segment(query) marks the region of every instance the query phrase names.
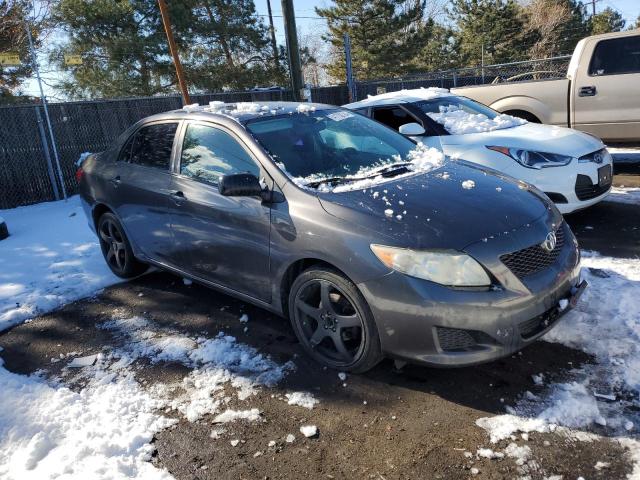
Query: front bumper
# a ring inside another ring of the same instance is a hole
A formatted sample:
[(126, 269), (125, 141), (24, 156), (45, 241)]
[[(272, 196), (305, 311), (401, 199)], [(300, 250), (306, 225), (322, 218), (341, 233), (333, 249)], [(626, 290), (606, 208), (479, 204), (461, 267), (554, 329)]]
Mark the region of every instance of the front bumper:
[[(394, 272), (377, 279), (365, 282), (358, 285), (368, 302), (378, 327), (383, 351), (391, 357), (425, 365), (447, 367), (472, 365), (487, 362), (513, 353), (534, 341), (548, 331), (572, 307), (584, 287), (580, 287), (579, 255), (574, 241), (569, 241), (555, 264), (521, 282), (507, 281), (509, 274), (504, 266), (483, 264), (506, 286), (483, 291), (454, 289)], [(472, 247), (467, 251), (477, 258), (483, 254)], [(560, 300), (570, 301), (564, 308), (559, 308)]]

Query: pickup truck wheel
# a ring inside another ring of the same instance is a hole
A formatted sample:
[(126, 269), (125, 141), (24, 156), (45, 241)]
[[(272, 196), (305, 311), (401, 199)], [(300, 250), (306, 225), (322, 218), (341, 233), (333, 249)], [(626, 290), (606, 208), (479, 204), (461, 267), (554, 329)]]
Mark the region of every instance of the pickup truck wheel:
[(505, 114), (524, 119), (532, 123), (543, 123), (536, 116), (529, 112), (521, 110), (511, 110), (503, 112), (505, 113)]

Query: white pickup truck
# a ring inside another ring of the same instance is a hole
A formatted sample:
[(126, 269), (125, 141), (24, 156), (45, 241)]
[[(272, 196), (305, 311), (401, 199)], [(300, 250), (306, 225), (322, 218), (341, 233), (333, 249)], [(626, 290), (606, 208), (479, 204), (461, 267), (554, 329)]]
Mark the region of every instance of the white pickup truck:
[(484, 104), (500, 112), (518, 116), (533, 122), (570, 127), (592, 134), (610, 142), (640, 142), (640, 28), (635, 30), (592, 36), (581, 40), (576, 46), (568, 68), (566, 79), (531, 81), (451, 89), (455, 94), (465, 96)]

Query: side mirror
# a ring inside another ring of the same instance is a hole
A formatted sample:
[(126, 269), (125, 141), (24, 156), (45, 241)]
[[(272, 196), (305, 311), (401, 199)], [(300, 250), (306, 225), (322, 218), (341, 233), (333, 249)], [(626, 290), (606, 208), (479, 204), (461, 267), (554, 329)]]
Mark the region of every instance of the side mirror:
[(240, 173), (242, 174), (223, 175), (219, 181), (219, 191), (221, 195), (228, 196), (261, 196), (263, 190), (257, 177), (252, 174), (246, 173)]
[(408, 123), (400, 126), (398, 130), (400, 134), (407, 136), (420, 136), (425, 134), (425, 130), (419, 123), (411, 122), (413, 123)]

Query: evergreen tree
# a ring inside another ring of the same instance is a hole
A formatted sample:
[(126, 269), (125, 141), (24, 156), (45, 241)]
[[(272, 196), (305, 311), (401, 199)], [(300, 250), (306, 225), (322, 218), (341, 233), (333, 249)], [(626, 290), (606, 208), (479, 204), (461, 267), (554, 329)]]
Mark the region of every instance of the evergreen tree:
[(353, 68), (355, 77), (359, 80), (398, 76), (415, 70), (417, 66), (416, 59), (426, 40), (428, 32), (423, 23), (424, 1), (390, 0), (335, 0), (333, 6), (326, 8), (316, 8), (317, 14), (327, 19), (328, 31), (326, 39), (331, 42), (334, 54), (333, 59), (328, 66), (329, 75), (337, 80), (342, 80), (346, 78), (343, 39), (345, 31), (350, 35)]
[(203, 90), (214, 90), (222, 88), (242, 88), (284, 82), (284, 71), (274, 66), (273, 54), (269, 43), (268, 30), (261, 18), (257, 16), (253, 0), (202, 0), (197, 3), (195, 10), (196, 22), (193, 26), (193, 31), (198, 39), (199, 47), (190, 50), (190, 67), (195, 85)]
[(512, 0), (454, 0), (450, 14), (455, 25), (454, 38), (455, 43), (454, 48), (457, 53), (459, 66), (468, 66), (479, 65), (483, 59), (485, 64), (500, 63), (524, 59), (527, 55), (525, 46), (531, 41), (527, 36), (519, 6)]
[(626, 22), (620, 13), (607, 6), (602, 12), (598, 13), (590, 19), (591, 32), (593, 35), (612, 32), (615, 32), (623, 30)]
[[(89, 2), (82, 0), (60, 0), (54, 11), (55, 18), (67, 33), (68, 42), (52, 54), (51, 61), (69, 74), (58, 86), (71, 97), (89, 98), (94, 97), (143, 96), (175, 92), (176, 78), (156, 0), (96, 0)], [(185, 50), (184, 46), (190, 37), (188, 28), (193, 22), (189, 1), (168, 3), (176, 41), (181, 51)], [(64, 54), (73, 54), (82, 56), (82, 65), (65, 65)]]

